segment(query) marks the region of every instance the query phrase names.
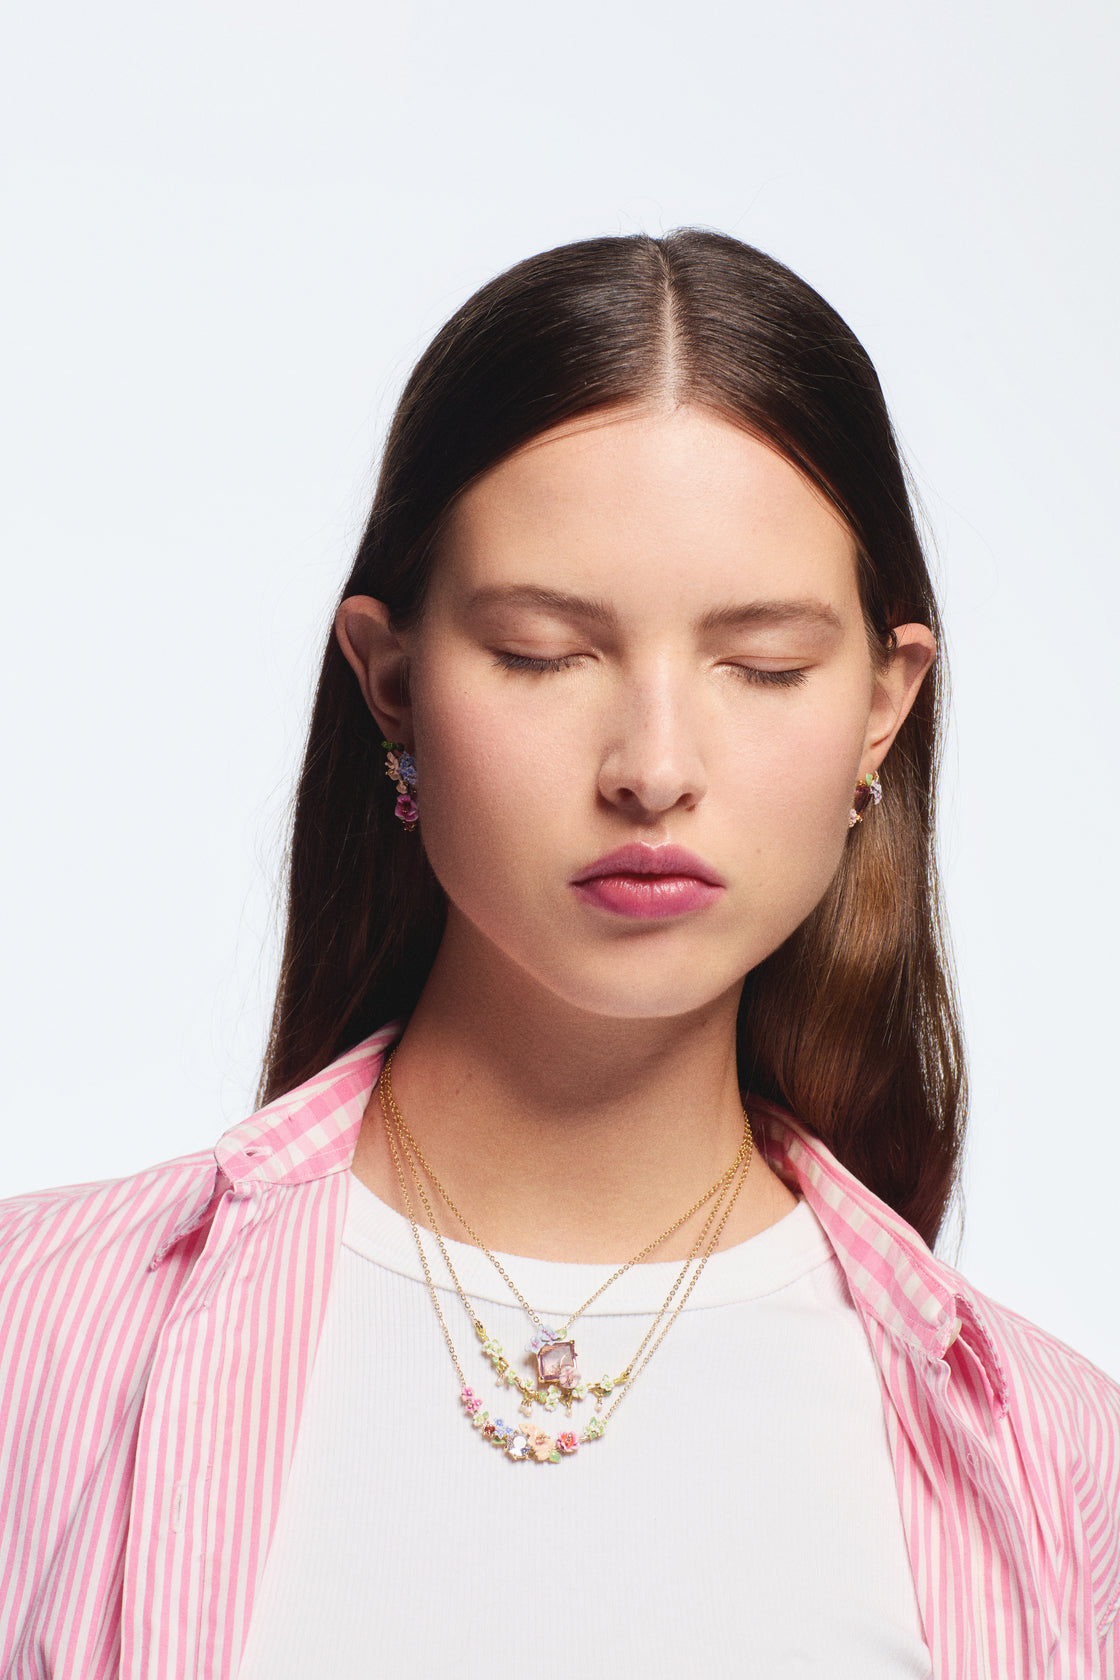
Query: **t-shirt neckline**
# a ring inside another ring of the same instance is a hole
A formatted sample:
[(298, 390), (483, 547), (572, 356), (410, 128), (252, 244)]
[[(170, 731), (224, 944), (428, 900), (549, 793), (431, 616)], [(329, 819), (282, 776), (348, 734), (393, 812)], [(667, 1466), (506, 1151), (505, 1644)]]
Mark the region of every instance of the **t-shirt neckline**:
[[(829, 1239), (806, 1201), (800, 1199), (797, 1206), (768, 1228), (710, 1258), (685, 1307), (686, 1311), (758, 1298), (784, 1288), (818, 1266), (835, 1258)], [(350, 1252), (396, 1273), (425, 1282), (410, 1223), (350, 1172), (343, 1244)], [(573, 1311), (617, 1269), (617, 1265), (550, 1261), (498, 1252), (497, 1257), (539, 1315), (562, 1318)], [(659, 1311), (684, 1262), (650, 1260), (631, 1267), (585, 1313), (590, 1317)], [(474, 1300), (514, 1304), (512, 1293), (485, 1255), (472, 1245), (444, 1239), (464, 1291)], [(420, 1235), (437, 1290), (455, 1292), (434, 1236), (422, 1229)]]

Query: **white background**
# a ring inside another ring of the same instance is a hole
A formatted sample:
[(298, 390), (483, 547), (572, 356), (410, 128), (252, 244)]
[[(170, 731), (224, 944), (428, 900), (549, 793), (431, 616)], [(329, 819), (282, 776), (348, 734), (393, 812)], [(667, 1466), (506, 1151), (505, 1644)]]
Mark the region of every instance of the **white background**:
[(849, 320), (875, 359), (935, 531), (955, 690), (941, 828), (975, 1092), (961, 1264), (974, 1281), (1120, 1373), (1116, 1191), (1120, 1168), (1114, 1085), (1117, 778), (1115, 475), (1117, 440), (1116, 9), (1101, 4), (890, 0), (518, 4), (194, 3), (41, 4), (25, 7), (5, 68), (3, 518), (4, 819), (0, 832), (5, 911), (1, 1192), (126, 1172), (212, 1140), (251, 1107), (275, 967), (274, 901), (285, 818), (324, 634), (366, 510), (379, 441), (408, 366), (443, 319), (485, 278), (529, 252), (582, 236), (705, 223), (759, 244), (804, 274)]

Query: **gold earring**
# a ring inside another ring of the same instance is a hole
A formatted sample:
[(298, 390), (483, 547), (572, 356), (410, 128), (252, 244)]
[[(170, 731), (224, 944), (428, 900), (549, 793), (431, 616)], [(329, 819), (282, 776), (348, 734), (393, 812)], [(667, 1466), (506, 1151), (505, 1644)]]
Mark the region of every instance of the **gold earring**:
[(418, 817), (418, 809), (415, 798), (417, 779), (415, 760), (402, 744), (382, 740), (382, 747), (386, 749), (386, 775), (395, 782), (398, 792), (395, 813), (408, 832), (415, 828)]
[(876, 771), (865, 776), (857, 785), (852, 808), (849, 813), (849, 829), (862, 821), (863, 815), (870, 803), (877, 805), (881, 802), (882, 792), (878, 772)]

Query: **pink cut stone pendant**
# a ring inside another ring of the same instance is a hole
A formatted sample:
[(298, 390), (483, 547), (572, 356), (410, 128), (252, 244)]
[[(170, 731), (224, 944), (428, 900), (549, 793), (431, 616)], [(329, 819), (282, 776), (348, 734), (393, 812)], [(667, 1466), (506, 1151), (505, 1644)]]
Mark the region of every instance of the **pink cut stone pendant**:
[(566, 1388), (574, 1387), (580, 1380), (576, 1360), (577, 1356), (574, 1343), (570, 1341), (554, 1341), (537, 1351), (538, 1378), (542, 1386), (556, 1385)]

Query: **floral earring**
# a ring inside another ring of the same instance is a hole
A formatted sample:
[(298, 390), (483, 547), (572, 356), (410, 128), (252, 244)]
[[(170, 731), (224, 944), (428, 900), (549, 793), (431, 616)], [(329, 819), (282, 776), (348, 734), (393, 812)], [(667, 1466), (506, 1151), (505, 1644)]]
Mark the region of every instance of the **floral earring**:
[(868, 805), (872, 803), (877, 805), (881, 802), (882, 792), (878, 772), (876, 771), (866, 775), (857, 786), (852, 807), (849, 812), (849, 829), (861, 822)]
[(418, 817), (418, 809), (415, 796), (417, 781), (416, 765), (412, 756), (403, 745), (383, 739), (381, 744), (386, 750), (386, 774), (396, 785), (398, 792), (395, 809), (395, 814), (409, 833), (415, 828)]

